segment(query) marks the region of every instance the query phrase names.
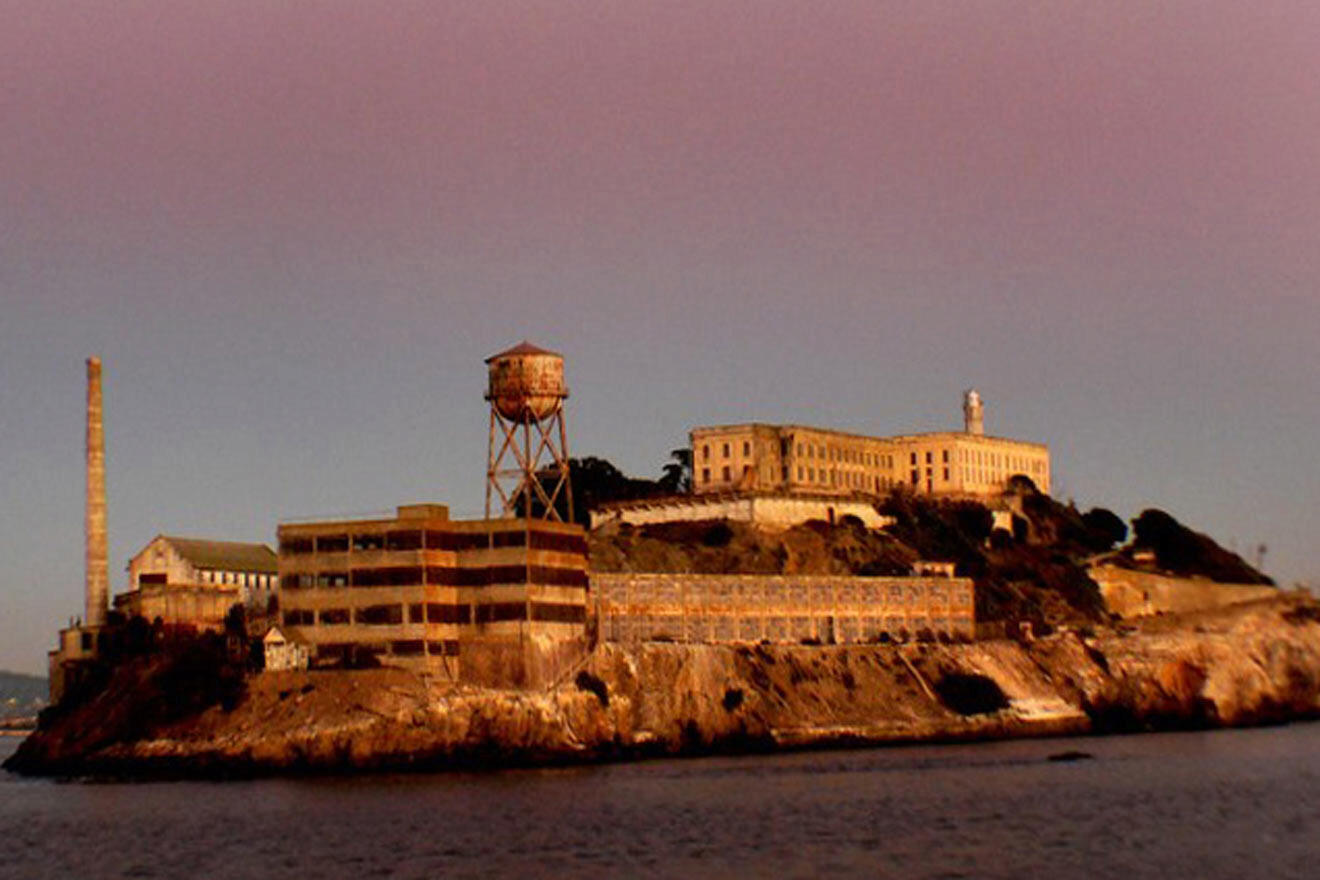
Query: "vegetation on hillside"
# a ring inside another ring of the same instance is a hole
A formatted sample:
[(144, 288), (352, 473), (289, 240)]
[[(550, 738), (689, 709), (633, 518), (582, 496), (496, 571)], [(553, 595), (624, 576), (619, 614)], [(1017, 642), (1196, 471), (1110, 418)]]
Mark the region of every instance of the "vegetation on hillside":
[(85, 705), (104, 702), (106, 692), (120, 693), (112, 713), (126, 712), (115, 728), (119, 735), (134, 739), (151, 729), (194, 714), (212, 705), (233, 706), (243, 697), (245, 672), (252, 662), (251, 645), (243, 629), (242, 611), (228, 616), (225, 633), (199, 632), (191, 627), (167, 626), (136, 617), (126, 619), (114, 613), (104, 634), (103, 649), (96, 661), (85, 665), (76, 681), (72, 681), (61, 702), (43, 711), (39, 722), (44, 728), (68, 712), (79, 711)]
[(1154, 552), (1157, 569), (1185, 576), (1202, 576), (1218, 582), (1253, 584), (1274, 584), (1273, 580), (1261, 573), (1236, 554), (1223, 548), (1208, 536), (1191, 530), (1163, 511), (1148, 508), (1133, 521), (1134, 540), (1126, 555), (1130, 561), (1137, 552), (1144, 550)]
[[(1027, 477), (1015, 478), (1006, 501), (1012, 512), (1012, 529), (995, 529), (992, 511), (977, 501), (933, 499), (897, 489), (876, 506), (895, 523), (883, 531), (869, 530), (854, 518), (845, 517), (837, 524), (814, 521), (783, 531), (768, 531), (733, 522), (679, 522), (638, 527), (611, 526), (591, 536), (592, 568), (601, 571), (784, 574), (904, 575), (918, 559), (953, 562), (959, 575), (973, 578), (977, 585), (977, 618), (983, 622), (1029, 620), (1041, 625), (1080, 624), (1102, 620), (1106, 614), (1099, 587), (1088, 575), (1088, 564), (1106, 553), (1117, 564), (1133, 565), (1135, 550), (1154, 549), (1159, 568), (1178, 575), (1202, 575), (1216, 580), (1249, 583), (1271, 583), (1268, 579), (1204, 535), (1191, 531), (1161, 511), (1146, 511), (1133, 522), (1134, 543), (1114, 552), (1129, 536), (1128, 526), (1114, 512), (1100, 507), (1082, 511), (1039, 492)], [(630, 481), (605, 461), (582, 471), (596, 476), (587, 498), (607, 500), (635, 497), (655, 486), (654, 481)]]

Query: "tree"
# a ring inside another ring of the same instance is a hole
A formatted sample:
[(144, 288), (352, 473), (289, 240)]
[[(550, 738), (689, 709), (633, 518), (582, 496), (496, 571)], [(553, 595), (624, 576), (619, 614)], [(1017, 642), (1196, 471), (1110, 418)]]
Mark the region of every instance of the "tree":
[(1159, 568), (1182, 575), (1203, 575), (1218, 582), (1239, 583), (1273, 584), (1272, 580), (1251, 566), (1239, 556), (1223, 548), (1208, 536), (1191, 530), (1163, 511), (1155, 509), (1144, 510), (1133, 522), (1134, 548), (1153, 550)]
[(673, 495), (690, 493), (692, 484), (692, 454), (690, 448), (682, 447), (671, 451), (670, 456), (671, 460), (663, 466), (663, 474), (657, 484), (663, 493)]
[(1126, 523), (1109, 509), (1096, 507), (1081, 516), (1088, 533), (1088, 543), (1099, 552), (1107, 551), (1117, 544), (1123, 543), (1127, 539), (1128, 529)]
[(1039, 490), (1035, 482), (1029, 476), (1022, 474), (1015, 474), (1008, 479), (1006, 489), (1006, 494), (1023, 495), (1035, 495), (1039, 494)]

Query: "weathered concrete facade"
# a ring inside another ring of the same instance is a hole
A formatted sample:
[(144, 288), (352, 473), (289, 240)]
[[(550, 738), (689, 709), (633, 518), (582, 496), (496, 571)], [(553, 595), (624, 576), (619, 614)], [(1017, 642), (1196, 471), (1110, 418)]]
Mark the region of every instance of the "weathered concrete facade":
[(871, 500), (842, 497), (836, 495), (778, 492), (729, 492), (665, 497), (603, 504), (591, 512), (591, 525), (593, 529), (611, 522), (635, 525), (682, 521), (728, 520), (749, 523), (768, 528), (787, 528), (812, 520), (836, 522), (847, 516), (855, 517), (869, 528), (878, 529), (892, 524), (893, 518), (879, 514)]
[(425, 670), (463, 682), (494, 687), (539, 687), (553, 680), (585, 651), (587, 605), (586, 540), (581, 526), (530, 519), (451, 521), (444, 505), (401, 506), (393, 519), (286, 524), (279, 527), (279, 556), (281, 627), (290, 640), (307, 644), (314, 664), (360, 663), (369, 655), (381, 663)]
[(877, 496), (901, 485), (921, 494), (982, 497), (1002, 493), (1013, 476), (1028, 476), (1043, 493), (1051, 490), (1050, 452), (1046, 445), (984, 435), (980, 398), (967, 404), (965, 430), (881, 437), (873, 437), (798, 425), (751, 424), (695, 427), (690, 433), (693, 467), (693, 493), (700, 494), (755, 490), (796, 493)]
[(800, 575), (728, 575), (593, 573), (590, 581), (602, 638), (609, 641), (760, 642), (796, 643), (806, 640), (840, 644), (911, 638), (927, 634), (971, 639), (975, 636), (975, 591), (971, 579), (947, 577), (868, 577)]

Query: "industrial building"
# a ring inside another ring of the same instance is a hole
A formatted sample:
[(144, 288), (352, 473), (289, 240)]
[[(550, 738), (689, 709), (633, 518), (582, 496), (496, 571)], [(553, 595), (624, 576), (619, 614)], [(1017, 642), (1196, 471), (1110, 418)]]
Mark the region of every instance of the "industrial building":
[(221, 630), (229, 610), (236, 604), (243, 604), (250, 617), (264, 617), (276, 593), (277, 579), (277, 556), (266, 544), (230, 542), (158, 535), (130, 560), (128, 565), (129, 591), (114, 597), (114, 608), (126, 616), (140, 616), (149, 621), (161, 620), (164, 624), (193, 626), (199, 629)]
[(451, 521), (443, 504), (402, 505), (394, 518), (288, 524), (279, 527), (279, 569), (282, 628), (288, 639), (308, 645), (313, 664), (359, 665), (368, 659), (435, 672), (457, 680), (512, 686), (536, 682), (555, 667), (562, 643), (581, 651), (587, 611), (586, 540), (580, 526), (527, 518)]

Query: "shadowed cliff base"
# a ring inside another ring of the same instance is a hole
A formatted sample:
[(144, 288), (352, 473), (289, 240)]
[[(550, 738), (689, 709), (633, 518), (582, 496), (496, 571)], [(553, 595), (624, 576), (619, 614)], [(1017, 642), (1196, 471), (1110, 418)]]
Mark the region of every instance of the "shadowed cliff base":
[(1097, 627), (1092, 634), (1060, 633), (1028, 643), (1000, 640), (961, 645), (853, 646), (689, 645), (656, 643), (599, 646), (559, 687), (536, 693), (465, 688), (395, 669), (267, 673), (249, 677), (245, 689), (217, 689), (210, 704), (182, 713), (161, 696), (181, 673), (159, 658), (137, 658), (121, 665), (100, 694), (48, 715), (5, 766), (25, 774), (120, 777), (232, 777), (268, 774), (419, 770), (592, 762), (661, 756), (1000, 738), (1022, 736), (1256, 725), (1320, 717), (1320, 605), (1308, 597), (1283, 593), (1277, 598), (1220, 610), (1155, 619), (1119, 628)]

